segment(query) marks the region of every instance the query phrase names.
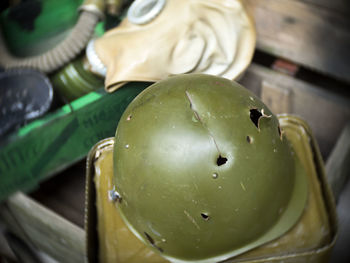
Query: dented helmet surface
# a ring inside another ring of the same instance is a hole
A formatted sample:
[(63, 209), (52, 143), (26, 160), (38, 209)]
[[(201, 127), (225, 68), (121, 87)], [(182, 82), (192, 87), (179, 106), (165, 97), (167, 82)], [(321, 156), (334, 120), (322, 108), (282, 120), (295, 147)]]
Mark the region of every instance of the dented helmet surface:
[(278, 120), (262, 102), (246, 89), (235, 82), (223, 78), (199, 74), (190, 74), (172, 77), (154, 84), (140, 94), (127, 108), (120, 121), (116, 133), (114, 155), (114, 183), (120, 199), (117, 205), (121, 215), (133, 233), (143, 241), (166, 258), (174, 262), (211, 262), (224, 260), (244, 252), (281, 236), (294, 225), (302, 213), (305, 203), (305, 183), (296, 175), (301, 173), (292, 149), (280, 129)]

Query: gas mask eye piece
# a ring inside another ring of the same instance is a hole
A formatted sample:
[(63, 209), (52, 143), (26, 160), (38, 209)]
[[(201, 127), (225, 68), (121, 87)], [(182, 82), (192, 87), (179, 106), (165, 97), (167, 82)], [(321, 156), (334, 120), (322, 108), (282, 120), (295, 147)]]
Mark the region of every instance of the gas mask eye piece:
[(166, 0), (135, 0), (130, 7), (127, 14), (127, 17), (130, 22), (134, 24), (141, 24), (139, 25), (145, 24), (151, 21), (157, 16), (158, 16), (164, 7), (166, 2)]

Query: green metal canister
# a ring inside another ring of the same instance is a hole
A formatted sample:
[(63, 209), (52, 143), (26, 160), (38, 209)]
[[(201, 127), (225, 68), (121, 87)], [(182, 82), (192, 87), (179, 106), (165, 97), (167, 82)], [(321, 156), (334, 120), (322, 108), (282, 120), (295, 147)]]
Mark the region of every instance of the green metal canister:
[(79, 57), (67, 65), (51, 76), (51, 80), (56, 91), (67, 101), (71, 101), (80, 97), (90, 92), (104, 87), (104, 83), (103, 79), (95, 75), (88, 70), (87, 65), (84, 61), (84, 57)]

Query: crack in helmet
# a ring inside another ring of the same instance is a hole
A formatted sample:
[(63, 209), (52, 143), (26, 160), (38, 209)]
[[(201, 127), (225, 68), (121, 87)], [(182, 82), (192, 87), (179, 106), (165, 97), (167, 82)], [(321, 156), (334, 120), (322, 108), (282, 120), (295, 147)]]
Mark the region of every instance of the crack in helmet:
[(235, 82), (219, 77), (200, 74), (188, 74), (175, 76), (159, 82), (146, 89), (129, 105), (119, 122), (115, 137), (114, 160), (114, 182), (118, 197), (117, 207), (122, 217), (132, 232), (141, 240), (172, 262), (211, 262), (225, 260), (247, 251), (281, 236), (296, 223), (303, 211), (307, 197), (307, 186), (305, 172), (280, 128), (278, 120), (262, 102), (249, 91)]

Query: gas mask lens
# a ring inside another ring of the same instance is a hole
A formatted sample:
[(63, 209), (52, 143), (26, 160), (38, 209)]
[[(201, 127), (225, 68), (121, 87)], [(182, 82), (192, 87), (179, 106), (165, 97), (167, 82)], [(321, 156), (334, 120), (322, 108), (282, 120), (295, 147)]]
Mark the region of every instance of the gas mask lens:
[(138, 24), (143, 24), (147, 23), (151, 21), (161, 12), (165, 5), (166, 1), (167, 0), (135, 0), (130, 7), (127, 14), (128, 19), (131, 23)]

